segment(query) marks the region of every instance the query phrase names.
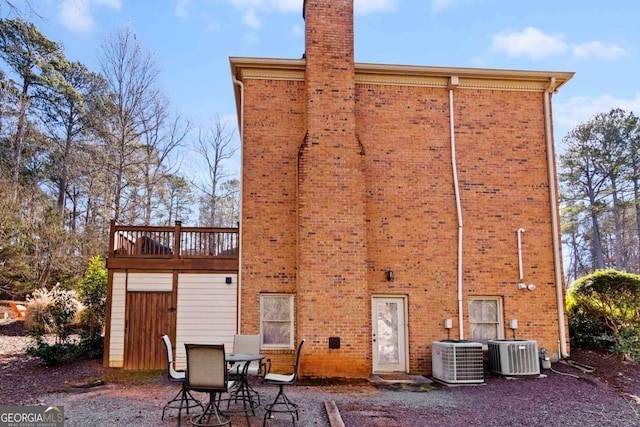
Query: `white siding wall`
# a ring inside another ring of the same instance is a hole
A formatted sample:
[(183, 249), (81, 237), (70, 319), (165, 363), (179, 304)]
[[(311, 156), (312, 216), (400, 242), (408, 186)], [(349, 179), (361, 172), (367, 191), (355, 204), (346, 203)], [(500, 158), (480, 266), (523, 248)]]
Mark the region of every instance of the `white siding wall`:
[(127, 291), (152, 292), (171, 292), (173, 284), (173, 273), (129, 273), (127, 288)]
[[(237, 274), (180, 274), (178, 280), (177, 322), (176, 329), (176, 363), (178, 368), (183, 369), (185, 365), (185, 354), (184, 343), (224, 343), (226, 351), (231, 351), (236, 328), (237, 306)], [(225, 284), (225, 277), (232, 277), (232, 284)]]
[(109, 367), (120, 368), (124, 366), (124, 334), (125, 314), (126, 280), (126, 273), (114, 273), (113, 278), (113, 283), (111, 299), (111, 319), (109, 359)]

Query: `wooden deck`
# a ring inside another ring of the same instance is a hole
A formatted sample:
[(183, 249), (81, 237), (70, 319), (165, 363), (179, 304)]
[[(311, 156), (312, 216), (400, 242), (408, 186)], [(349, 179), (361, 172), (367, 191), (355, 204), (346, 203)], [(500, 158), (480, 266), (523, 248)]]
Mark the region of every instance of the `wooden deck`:
[(107, 269), (169, 270), (213, 271), (224, 272), (238, 272), (238, 263), (239, 234), (237, 228), (184, 227), (178, 222), (173, 226), (142, 226), (118, 225), (112, 220), (110, 230), (109, 253), (107, 261)]

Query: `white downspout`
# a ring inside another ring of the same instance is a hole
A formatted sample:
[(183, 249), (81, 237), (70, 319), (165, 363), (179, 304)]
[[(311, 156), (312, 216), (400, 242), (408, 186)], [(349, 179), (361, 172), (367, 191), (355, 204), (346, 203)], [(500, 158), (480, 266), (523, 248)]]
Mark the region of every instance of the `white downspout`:
[(448, 87), (449, 87), (450, 138), (451, 144), (451, 157), (457, 217), (458, 221), (458, 250), (457, 257), (458, 261), (457, 270), (457, 290), (459, 333), (459, 339), (464, 341), (463, 310), (463, 301), (462, 297), (463, 293), (463, 225), (459, 186), (456, 159), (455, 132), (454, 109), (454, 89), (459, 85), (458, 76), (451, 76)]
[[(241, 277), (242, 271), (242, 248), (241, 241), (243, 223), (242, 218), (242, 184), (241, 184), (240, 191), (239, 223), (238, 236), (238, 256), (237, 293), (237, 321), (236, 330), (239, 335), (241, 332), (241, 287), (242, 281)], [(233, 75), (233, 83), (240, 88), (240, 120), (239, 127), (240, 145), (241, 183), (242, 183), (242, 170), (243, 136), (244, 114), (244, 84)]]
[(563, 291), (563, 284), (561, 267), (561, 263), (559, 229), (559, 222), (557, 206), (557, 198), (556, 175), (551, 120), (550, 93), (555, 90), (555, 77), (552, 77), (547, 88), (544, 93), (544, 112), (547, 153), (548, 173), (550, 192), (551, 214), (553, 246), (554, 256), (556, 291), (559, 328), (559, 358), (570, 357), (567, 351)]
[(524, 278), (523, 269), (522, 246), (522, 235), (525, 231), (525, 229), (520, 227), (517, 231), (517, 240), (518, 250), (519, 272), (519, 287), (523, 282)]

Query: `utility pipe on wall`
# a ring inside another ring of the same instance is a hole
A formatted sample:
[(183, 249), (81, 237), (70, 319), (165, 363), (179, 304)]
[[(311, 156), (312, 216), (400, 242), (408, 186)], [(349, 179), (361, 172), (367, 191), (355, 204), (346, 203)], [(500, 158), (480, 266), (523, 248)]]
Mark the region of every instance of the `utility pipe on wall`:
[[(241, 291), (242, 281), (241, 277), (242, 267), (242, 246), (241, 244), (242, 228), (243, 221), (241, 219), (238, 226), (238, 261), (237, 296), (237, 322), (236, 329), (238, 334), (241, 334)], [(240, 114), (239, 123), (240, 149), (240, 163), (242, 166), (243, 140), (244, 110), (244, 84), (233, 75), (232, 82), (240, 88)], [(239, 218), (242, 219), (242, 184), (240, 190), (240, 195)]]
[(456, 159), (455, 132), (454, 107), (454, 89), (458, 86), (459, 81), (457, 76), (450, 76), (449, 87), (450, 138), (451, 144), (451, 157), (457, 218), (458, 220), (458, 254), (457, 277), (457, 291), (459, 331), (459, 339), (464, 340), (463, 313), (463, 303), (462, 299), (463, 291), (462, 287), (463, 283), (463, 225), (459, 186)]
[(554, 259), (556, 290), (559, 330), (559, 358), (570, 357), (567, 351), (563, 291), (563, 285), (561, 265), (559, 230), (559, 221), (557, 207), (557, 197), (556, 176), (551, 119), (550, 94), (555, 90), (555, 77), (552, 77), (547, 88), (544, 93), (544, 113), (548, 171), (551, 211), (552, 232)]
[(524, 228), (519, 228), (517, 231), (518, 256), (519, 266), (519, 282), (522, 283), (524, 278), (523, 271), (522, 245), (522, 233), (526, 231), (525, 230)]

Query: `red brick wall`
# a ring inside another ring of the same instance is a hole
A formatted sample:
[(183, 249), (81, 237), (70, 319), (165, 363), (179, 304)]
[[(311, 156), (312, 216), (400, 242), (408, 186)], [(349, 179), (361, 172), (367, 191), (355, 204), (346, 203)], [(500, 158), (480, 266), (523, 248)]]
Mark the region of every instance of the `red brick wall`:
[[(298, 203), (296, 194), (298, 153), (305, 132), (303, 83), (250, 80), (246, 86), (243, 192), (242, 316), (245, 327), (259, 329), (258, 292), (297, 292), (298, 335), (317, 345), (305, 348), (306, 371), (315, 374), (326, 368), (328, 334), (340, 336), (349, 346), (345, 358), (358, 357), (370, 364), (370, 296), (377, 293), (408, 296), (410, 371), (418, 373), (430, 373), (430, 342), (448, 338), (442, 323), (446, 317), (455, 320), (451, 338), (457, 338), (457, 223), (452, 175), (449, 130), (448, 93), (447, 89), (388, 85), (358, 85), (356, 89), (356, 133), (364, 151), (366, 191), (366, 296), (351, 299), (348, 282), (339, 277), (331, 285), (304, 291), (296, 269), (298, 234)], [(540, 346), (557, 352), (558, 331), (553, 266), (549, 195), (541, 93), (458, 89), (455, 93), (456, 144), (464, 226), (464, 288), (465, 338), (469, 338), (467, 296), (494, 295), (503, 297), (504, 320), (519, 319), (518, 338), (537, 339)], [(323, 260), (337, 276), (344, 274), (356, 259), (347, 256), (323, 259), (310, 247), (309, 259)], [(517, 228), (523, 229), (523, 258), (525, 283), (537, 285), (534, 291), (518, 290)], [(317, 198), (312, 209), (316, 218), (326, 218), (333, 231), (336, 206)], [(321, 186), (324, 176), (320, 170), (317, 185), (331, 199), (337, 189)], [(395, 271), (395, 281), (386, 282), (385, 272), (389, 267)], [(318, 234), (317, 245), (337, 236)], [(300, 293), (307, 293), (308, 302), (301, 304)], [(347, 324), (359, 333), (350, 336)], [(507, 329), (504, 337), (511, 338), (511, 331)]]
[[(280, 292), (296, 294), (296, 340), (307, 338), (303, 352), (302, 375), (365, 377), (371, 372), (371, 295), (405, 295), (408, 302), (409, 371), (428, 375), (431, 370), (431, 341), (448, 338), (442, 320), (450, 317), (454, 322), (451, 338), (458, 338), (457, 267), (458, 224), (452, 173), (449, 122), (449, 94), (446, 88), (388, 84), (355, 84), (352, 57), (351, 1), (307, 1), (306, 82), (250, 79), (245, 80), (242, 197), (242, 332), (259, 332), (259, 293)], [(558, 331), (542, 92), (473, 89), (455, 89), (456, 152), (464, 228), (463, 303), (465, 339), (469, 339), (468, 296), (502, 296), (505, 326), (510, 319), (519, 319), (518, 338), (537, 339), (539, 346), (557, 352)], [(535, 291), (518, 290), (517, 229), (523, 228), (524, 282), (537, 285)], [(341, 350), (329, 350), (327, 341), (329, 336), (341, 336)], [(388, 283), (384, 272), (391, 267), (396, 278)]]
[[(357, 106), (358, 136), (365, 148), (367, 169), (367, 211), (368, 225), (367, 256), (369, 268), (368, 281), (371, 294), (395, 294), (408, 296), (408, 309), (410, 368), (412, 372), (430, 372), (430, 341), (448, 338), (441, 326), (444, 318), (457, 318), (456, 274), (457, 270), (457, 221), (452, 176), (449, 132), (448, 93), (443, 89), (402, 86), (364, 85), (357, 88)], [(386, 281), (385, 270), (393, 269), (395, 278), (390, 282)]]
[[(306, 66), (305, 71), (307, 119), (307, 136), (300, 150), (298, 166), (298, 230), (299, 234), (297, 308), (299, 338), (307, 338), (303, 368), (305, 374), (315, 376), (356, 376), (367, 377), (370, 373), (370, 352), (366, 344), (371, 333), (368, 323), (370, 316), (366, 275), (365, 187), (363, 154), (355, 133), (355, 73), (353, 53), (353, 1), (312, 1), (306, 1)], [(341, 337), (341, 349), (329, 349), (328, 339), (333, 336)]]
[(304, 137), (306, 127), (305, 123), (304, 84), (277, 80), (248, 80), (245, 84), (246, 106), (243, 145), (241, 241), (242, 245), (241, 272), (241, 317), (243, 333), (259, 333), (259, 296), (260, 292), (291, 293), (296, 292), (297, 238), (297, 167), (298, 151)]

